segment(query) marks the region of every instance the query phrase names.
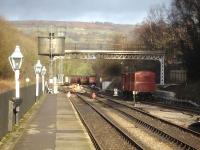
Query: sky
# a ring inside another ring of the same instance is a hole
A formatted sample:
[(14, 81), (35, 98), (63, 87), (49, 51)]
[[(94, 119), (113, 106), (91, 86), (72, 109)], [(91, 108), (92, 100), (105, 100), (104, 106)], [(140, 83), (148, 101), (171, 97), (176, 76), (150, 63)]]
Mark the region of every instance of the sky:
[(68, 21), (72, 21), (95, 22), (109, 22), (121, 24), (134, 24), (139, 23), (144, 20), (147, 15), (150, 8), (158, 5), (162, 5), (164, 4), (167, 8), (170, 4), (172, 0), (0, 0), (0, 16), (1, 16), (9, 20), (47, 20)]

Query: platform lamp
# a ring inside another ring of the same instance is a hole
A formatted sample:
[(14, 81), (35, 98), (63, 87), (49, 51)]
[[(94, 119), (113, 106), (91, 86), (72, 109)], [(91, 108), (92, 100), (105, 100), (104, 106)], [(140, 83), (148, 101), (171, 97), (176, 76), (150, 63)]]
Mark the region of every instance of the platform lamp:
[(102, 77), (99, 78), (100, 83), (100, 87), (102, 90), (102, 80), (103, 82)]
[(20, 109), (19, 104), (20, 106), (21, 101), (20, 96), (20, 81), (19, 83), (20, 69), (22, 64), (23, 58), (23, 56), (20, 50), (20, 47), (18, 46), (17, 45), (14, 51), (11, 55), (11, 56), (8, 57), (10, 64), (12, 68), (15, 73), (15, 98), (13, 98), (14, 105), (15, 117), (15, 123), (18, 124), (19, 120), (18, 116)]
[(35, 66), (34, 67), (36, 78), (36, 101), (39, 95), (39, 78), (42, 68), (42, 64), (41, 66), (40, 60), (37, 60), (37, 62)]
[(45, 77), (46, 71), (47, 71), (45, 66), (43, 66), (41, 71), (42, 81), (42, 91), (44, 95), (45, 89)]

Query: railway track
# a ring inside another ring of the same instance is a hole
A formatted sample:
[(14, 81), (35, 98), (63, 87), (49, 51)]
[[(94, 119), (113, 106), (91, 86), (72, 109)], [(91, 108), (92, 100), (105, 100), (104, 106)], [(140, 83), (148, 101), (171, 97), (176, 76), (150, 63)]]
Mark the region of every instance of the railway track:
[[(137, 100), (141, 103), (149, 105), (156, 106), (154, 105), (161, 107), (173, 110), (177, 110), (181, 112), (186, 112), (192, 115), (200, 115), (200, 108), (194, 107), (183, 106), (178, 104), (174, 105), (176, 104), (171, 104), (171, 101), (167, 102), (168, 101), (163, 102), (158, 100), (152, 99), (148, 100), (149, 101), (145, 100)], [(106, 98), (110, 99), (113, 98), (117, 100), (125, 100), (122, 98), (118, 97), (114, 97), (108, 94), (104, 93), (105, 94), (98, 94), (99, 97)], [(91, 89), (86, 87), (84, 87), (90, 91)]]
[(98, 149), (104, 150), (111, 149), (118, 149), (122, 150), (133, 149), (147, 149), (143, 146), (137, 143), (128, 135), (122, 130), (109, 118), (102, 112), (94, 107), (89, 103), (79, 96), (79, 97), (71, 99), (71, 101), (77, 111), (91, 138), (97, 150)]
[[(136, 122), (138, 122), (136, 123), (144, 128), (145, 128), (150, 132), (165, 140), (174, 145), (176, 145), (177, 148), (182, 149), (200, 149), (200, 134), (173, 124), (171, 123), (151, 115), (144, 112), (140, 110), (123, 104), (123, 105), (119, 103), (116, 103), (116, 101), (108, 101), (104, 99), (103, 101), (101, 98), (101, 102), (102, 102), (110, 107), (111, 107), (117, 110), (122, 113), (122, 114), (127, 116)], [(144, 149), (146, 148), (141, 148)]]
[(179, 106), (170, 104), (165, 104), (158, 102), (154, 102), (142, 101), (140, 102), (145, 104), (152, 105), (156, 106), (154, 105), (158, 106), (171, 109), (173, 110), (177, 110), (186, 112), (194, 114), (198, 114), (199, 116), (200, 112), (200, 109), (199, 108), (191, 107), (187, 108), (189, 107), (180, 106), (179, 104)]
[[(164, 104), (162, 101), (154, 99), (149, 99), (148, 101), (146, 100), (138, 100), (139, 102), (150, 105), (159, 106), (164, 108), (168, 108), (169, 109), (182, 111), (187, 112), (192, 114), (196, 114), (199, 115), (200, 113), (200, 108), (194, 107), (182, 106), (181, 103), (181, 101), (179, 105), (178, 104), (174, 105), (176, 104), (170, 104), (174, 101), (171, 101), (167, 102), (167, 100)], [(109, 100), (112, 96), (105, 94), (101, 94), (98, 96), (103, 97), (107, 97)], [(116, 98), (115, 96), (115, 99), (123, 100), (123, 98)]]
[(134, 120), (140, 125), (147, 129), (151, 132), (165, 139), (169, 142), (175, 144), (178, 148), (183, 149), (200, 149), (200, 134), (197, 133), (166, 121), (151, 115), (145, 112), (135, 108), (128, 105), (123, 104), (119, 102), (114, 101), (101, 98), (102, 99), (98, 98), (98, 100), (99, 100), (107, 105), (108, 105), (119, 111), (123, 114), (128, 116)]

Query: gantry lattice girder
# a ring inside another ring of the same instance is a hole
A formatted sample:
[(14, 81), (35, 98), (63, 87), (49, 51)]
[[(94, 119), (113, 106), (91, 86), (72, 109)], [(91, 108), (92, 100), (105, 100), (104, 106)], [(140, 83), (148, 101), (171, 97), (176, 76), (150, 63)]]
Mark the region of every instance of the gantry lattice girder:
[(164, 68), (165, 52), (163, 51), (134, 51), (114, 50), (65, 50), (65, 59), (107, 59), (130, 60), (150, 60), (159, 61), (160, 63), (160, 84), (163, 85), (164, 83)]

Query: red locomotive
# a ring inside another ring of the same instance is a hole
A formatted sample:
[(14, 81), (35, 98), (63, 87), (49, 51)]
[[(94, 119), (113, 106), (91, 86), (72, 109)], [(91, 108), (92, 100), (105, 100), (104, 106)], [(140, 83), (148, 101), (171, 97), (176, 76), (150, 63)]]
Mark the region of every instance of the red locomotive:
[(128, 95), (132, 95), (133, 91), (137, 92), (139, 96), (140, 95), (149, 95), (154, 92), (156, 88), (156, 84), (155, 80), (156, 76), (154, 72), (148, 71), (140, 71), (136, 72), (126, 73), (122, 74), (122, 79), (121, 79), (123, 95), (128, 96)]

